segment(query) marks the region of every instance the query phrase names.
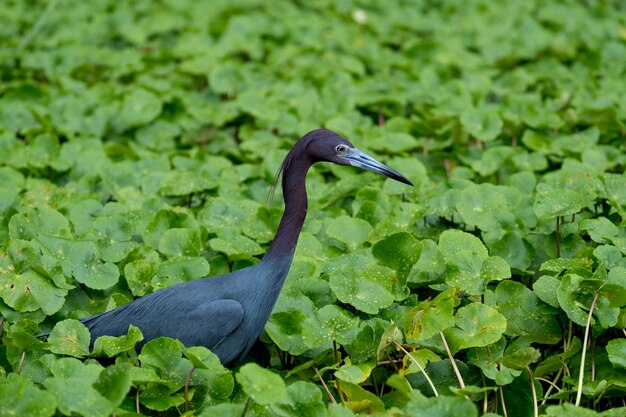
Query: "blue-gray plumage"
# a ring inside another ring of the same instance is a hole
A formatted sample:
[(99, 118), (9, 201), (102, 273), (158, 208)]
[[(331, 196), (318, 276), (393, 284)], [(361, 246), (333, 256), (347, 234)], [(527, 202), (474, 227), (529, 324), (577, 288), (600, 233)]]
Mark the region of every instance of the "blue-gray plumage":
[(285, 210), (275, 237), (263, 259), (256, 265), (221, 276), (206, 278), (177, 285), (159, 290), (106, 313), (82, 320), (91, 332), (91, 340), (103, 335), (117, 336), (126, 334), (130, 324), (140, 328), (145, 338), (137, 347), (154, 338), (165, 336), (178, 339), (187, 346), (205, 346), (215, 353), (223, 364), (245, 357), (248, 353), (268, 319), (290, 268), (299, 234), (306, 216), (307, 200), (305, 185), (306, 173), (312, 164), (323, 161), (356, 166), (381, 174), (406, 184), (413, 185), (405, 177), (356, 149), (350, 142), (336, 133), (325, 129), (319, 129), (308, 133), (299, 140), (287, 155), (280, 168), (285, 206)]

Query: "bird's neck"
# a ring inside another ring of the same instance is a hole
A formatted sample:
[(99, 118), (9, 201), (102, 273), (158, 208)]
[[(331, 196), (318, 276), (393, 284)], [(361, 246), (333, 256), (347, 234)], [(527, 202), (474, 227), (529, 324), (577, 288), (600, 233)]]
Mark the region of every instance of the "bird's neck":
[(263, 260), (268, 260), (280, 255), (293, 254), (295, 249), (302, 226), (306, 217), (307, 209), (307, 197), (305, 185), (305, 178), (308, 170), (312, 164), (309, 160), (296, 162), (283, 171), (283, 192), (285, 204), (285, 209), (276, 234)]

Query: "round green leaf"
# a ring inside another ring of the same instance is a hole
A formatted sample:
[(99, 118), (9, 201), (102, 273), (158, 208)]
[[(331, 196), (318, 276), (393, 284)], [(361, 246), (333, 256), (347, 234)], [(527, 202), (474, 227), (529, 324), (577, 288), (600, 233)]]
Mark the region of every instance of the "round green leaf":
[(121, 362), (109, 366), (104, 369), (99, 376), (98, 380), (93, 385), (97, 391), (111, 402), (113, 406), (119, 406), (125, 398), (131, 387), (131, 375), (130, 370), (133, 366), (129, 363), (125, 362)]
[(72, 356), (80, 358), (89, 354), (90, 332), (80, 321), (68, 319), (57, 323), (50, 333), (48, 340), (50, 350), (54, 353)]
[(304, 343), (311, 348), (317, 347), (323, 344), (330, 346), (334, 340), (341, 344), (349, 344), (353, 337), (350, 333), (359, 325), (359, 319), (336, 305), (327, 305), (318, 310), (314, 317), (310, 317), (303, 323), (303, 335)]
[(376, 243), (372, 249), (372, 253), (378, 260), (383, 265), (393, 268), (401, 275), (406, 276), (420, 256), (421, 250), (421, 244), (412, 234), (405, 232), (400, 232), (387, 237)]
[(161, 113), (162, 105), (161, 100), (154, 94), (142, 88), (134, 88), (129, 93), (124, 96), (120, 113), (116, 121), (119, 130), (124, 130), (132, 127), (136, 127), (144, 125), (156, 118)]
[(449, 341), (455, 346), (456, 350), (461, 350), (470, 347), (475, 347), (486, 346), (499, 340), (502, 335), (505, 331), (507, 326), (507, 319), (494, 308), (480, 303), (472, 303), (457, 310), (455, 317), (455, 322), (456, 326), (446, 330), (445, 334)]
[(158, 248), (160, 252), (170, 257), (191, 256), (197, 256), (200, 252), (202, 246), (198, 230), (186, 228), (174, 228), (166, 231), (161, 238)]
[(112, 357), (117, 355), (122, 352), (128, 351), (134, 349), (137, 342), (143, 340), (143, 335), (139, 329), (131, 324), (126, 335), (116, 337), (114, 336), (101, 336), (96, 339), (94, 343), (92, 355), (95, 356), (100, 356), (105, 355), (108, 357)]
[(460, 119), (462, 126), (473, 136), (483, 141), (490, 141), (496, 138), (499, 134), (503, 126), (503, 123), (496, 111), (489, 109), (474, 109), (463, 113)]
[(161, 194), (167, 196), (183, 196), (203, 191), (217, 188), (218, 183), (196, 172), (186, 171), (170, 171), (162, 181), (160, 187)]
[(329, 221), (328, 226), (326, 230), (326, 234), (333, 239), (346, 245), (350, 251), (354, 250), (364, 242), (372, 227), (367, 221), (343, 215)]
[(299, 417), (318, 417), (325, 416), (327, 412), (325, 402), (324, 404), (322, 393), (316, 385), (310, 382), (298, 381), (287, 386), (287, 396), (278, 401), (273, 403), (270, 409), (273, 415), (284, 417), (298, 416)]
[(22, 312), (35, 311), (40, 308), (46, 315), (51, 315), (57, 312), (63, 306), (68, 290), (58, 288), (46, 278), (33, 270), (28, 270), (22, 274), (6, 273), (0, 268), (0, 295), (6, 304), (16, 310)]
[(107, 417), (113, 412), (114, 408), (110, 401), (103, 396), (94, 388), (89, 384), (85, 384), (83, 379), (79, 377), (69, 377), (67, 378), (49, 378), (44, 381), (44, 385), (48, 390), (56, 398), (58, 405), (60, 411), (67, 415), (77, 414), (86, 417)]
[(268, 405), (276, 402), (282, 399), (286, 394), (286, 389), (283, 379), (278, 375), (268, 370), (261, 367), (255, 363), (247, 363), (239, 369), (236, 375), (236, 380), (241, 386), (243, 391), (257, 403), (263, 405)]
[(49, 417), (55, 414), (57, 402), (53, 394), (38, 388), (28, 379), (13, 373), (8, 375), (7, 380), (0, 380), (0, 415), (5, 416)]
[(585, 202), (584, 198), (579, 192), (566, 188), (560, 188), (556, 189), (547, 184), (537, 184), (537, 193), (534, 205), (534, 210), (537, 217), (543, 219), (551, 219), (560, 216), (570, 215), (578, 212), (584, 206)]
[(626, 370), (626, 339), (614, 339), (609, 341), (606, 348), (610, 362), (615, 366)]
[[(346, 264), (332, 273), (329, 283), (331, 288), (339, 300), (352, 305), (359, 310), (371, 314), (377, 314), (380, 309), (388, 307), (394, 300), (393, 295), (383, 286), (372, 279), (372, 275), (379, 271), (374, 271), (370, 268), (363, 270), (358, 270), (351, 265)], [(391, 281), (392, 275), (388, 269), (382, 278)]]

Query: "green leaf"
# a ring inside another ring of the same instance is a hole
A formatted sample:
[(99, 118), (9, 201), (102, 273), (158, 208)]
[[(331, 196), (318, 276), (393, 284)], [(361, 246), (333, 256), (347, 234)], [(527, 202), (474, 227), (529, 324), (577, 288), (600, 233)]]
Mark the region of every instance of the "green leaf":
[[(556, 343), (561, 337), (561, 330), (559, 324), (554, 315), (554, 310), (542, 303), (536, 293), (530, 290), (520, 283), (510, 280), (505, 280), (500, 283), (496, 289), (495, 294), (498, 311), (507, 318), (507, 327), (506, 334), (512, 336), (524, 336), (529, 340), (544, 343)], [(556, 285), (553, 290), (556, 294)]]
[(152, 283), (156, 288), (161, 287), (165, 287), (180, 283), (197, 279), (207, 277), (210, 271), (210, 266), (207, 260), (201, 257), (184, 257), (184, 256), (163, 262), (158, 267), (156, 273), (157, 278), (153, 279)]
[[(557, 298), (560, 306), (567, 315), (570, 320), (581, 326), (586, 326), (588, 314), (580, 308), (580, 303), (578, 300), (578, 292), (583, 278), (575, 274), (567, 274), (560, 281), (557, 291)], [(589, 307), (591, 304), (591, 299), (589, 299)]]
[(22, 312), (35, 311), (39, 309), (48, 315), (52, 315), (63, 307), (68, 290), (58, 288), (46, 278), (33, 270), (29, 270), (21, 274), (10, 273), (10, 269), (14, 265), (1, 266), (3, 262), (0, 260), (0, 295), (6, 304), (16, 310)]
[(200, 252), (202, 246), (199, 233), (197, 230), (185, 228), (174, 228), (166, 231), (162, 236), (159, 242), (158, 250), (162, 253), (170, 257), (191, 256), (197, 256)]
[(40, 236), (38, 239), (41, 243), (61, 264), (65, 271), (71, 272), (75, 279), (93, 289), (106, 289), (111, 287), (117, 282), (119, 275), (119, 270), (114, 264), (106, 262), (101, 262), (99, 250), (94, 242), (86, 241), (73, 241), (65, 239), (47, 236)]
[(534, 348), (530, 347), (526, 347), (513, 351), (515, 352), (509, 353), (507, 352), (502, 359), (502, 364), (512, 369), (522, 370), (529, 366), (530, 364), (535, 362), (539, 359), (541, 355), (540, 351)]
[(438, 397), (428, 398), (422, 396), (416, 397), (405, 406), (405, 409), (411, 416), (420, 417), (478, 417), (478, 412), (475, 405), (469, 400), (462, 397), (442, 396)]
[(313, 383), (302, 381), (298, 381), (289, 385), (286, 390), (287, 396), (272, 404), (270, 408), (272, 414), (277, 416), (292, 417), (290, 416), (309, 417), (314, 417), (325, 416), (327, 412), (325, 404), (322, 398), (322, 393), (318, 387)]
[(155, 268), (158, 259), (158, 255), (151, 257), (151, 259), (146, 259), (140, 258), (126, 264), (124, 268), (124, 275), (127, 285), (134, 296), (142, 296), (150, 292), (152, 288), (150, 284), (153, 277), (156, 273)]
[(196, 172), (186, 171), (170, 171), (163, 179), (160, 186), (160, 191), (162, 195), (169, 196), (185, 196), (194, 193), (200, 192), (217, 188), (218, 185), (216, 181), (213, 181), (209, 178)]
[(197, 346), (184, 349), (183, 355), (190, 361), (196, 369), (194, 376), (191, 381), (193, 385), (206, 387), (211, 398), (220, 399), (227, 399), (231, 396), (234, 386), (234, 379), (230, 370), (224, 367), (217, 356), (208, 349), (204, 347)]
[(507, 264), (500, 258), (488, 256), (487, 250), (481, 241), (471, 234), (457, 230), (447, 230), (440, 234), (439, 243), (439, 249), (443, 255), (448, 265), (446, 276), (446, 283), (451, 286), (457, 287), (471, 295), (481, 295), (487, 283), (494, 280), (499, 280), (510, 277), (510, 270)]
[(57, 401), (59, 410), (66, 415), (72, 415), (75, 413), (87, 417), (104, 417), (108, 416), (113, 412), (114, 408), (112, 404), (94, 388), (89, 384), (85, 384), (81, 378), (77, 377), (69, 377), (65, 378), (49, 378), (44, 381), (44, 385), (51, 394), (53, 394)]
[(98, 380), (94, 383), (94, 387), (100, 394), (106, 398), (116, 407), (120, 405), (127, 395), (131, 387), (131, 377), (130, 370), (132, 367), (131, 363), (121, 362), (106, 367), (99, 376)]
[[(191, 367), (190, 363), (181, 357), (184, 347), (180, 341), (165, 337), (161, 337), (147, 342), (143, 347), (138, 357), (143, 367), (153, 368), (173, 392), (184, 385), (186, 374)], [(161, 407), (157, 404), (153, 404), (154, 407)], [(159, 390), (153, 394), (158, 396)], [(175, 403), (179, 399), (173, 399)], [(168, 390), (167, 394), (171, 393)], [(171, 401), (172, 399), (166, 400)]]
[(92, 356), (96, 356), (96, 357), (104, 355), (108, 357), (112, 357), (118, 355), (119, 353), (129, 351), (134, 349), (136, 344), (137, 343), (144, 339), (143, 335), (139, 329), (131, 324), (126, 335), (116, 337), (114, 336), (101, 336), (96, 339), (93, 346)]
[(617, 236), (619, 229), (608, 219), (604, 217), (594, 219), (587, 219), (582, 221), (579, 226), (581, 230), (587, 231), (592, 240), (598, 243), (610, 243), (606, 238)]
[(303, 324), (303, 339), (305, 344), (312, 348), (325, 344), (329, 347), (333, 340), (341, 344), (346, 344), (350, 342), (351, 338), (349, 334), (358, 324), (359, 320), (351, 314), (335, 305), (327, 305), (318, 310), (314, 317), (309, 317)]
[(484, 183), (479, 185), (473, 184), (465, 188), (459, 193), (457, 198), (456, 207), (464, 222), (472, 226), (476, 226), (482, 230), (486, 231), (499, 229), (513, 218), (510, 208), (514, 206), (516, 199), (519, 199), (519, 194), (514, 189), (507, 187), (493, 185)]
[(358, 385), (352, 384), (344, 381), (338, 387), (349, 401), (345, 405), (355, 413), (366, 413), (370, 414), (376, 412), (380, 412), (384, 411), (384, 405), (381, 399), (377, 396)]
[(124, 96), (119, 116), (115, 122), (119, 130), (125, 130), (129, 128), (142, 126), (153, 120), (161, 113), (162, 105), (161, 100), (154, 94), (142, 88), (133, 88), (129, 93)]
[(271, 338), (281, 350), (288, 351), (294, 355), (300, 355), (305, 352), (308, 348), (303, 339), (304, 335), (304, 323), (308, 317), (314, 315), (314, 308), (313, 304), (309, 298), (303, 295), (292, 296), (284, 293), (279, 298), (265, 329)]
[(89, 354), (90, 332), (80, 321), (68, 319), (57, 323), (50, 333), (48, 340), (50, 351), (54, 353), (72, 356), (80, 358)]
[(484, 109), (475, 109), (463, 113), (460, 119), (462, 126), (473, 136), (483, 141), (490, 141), (496, 138), (499, 134), (503, 126), (503, 122), (494, 110)]
[(335, 377), (343, 381), (355, 384), (360, 384), (364, 382), (369, 376), (373, 368), (371, 364), (367, 364), (354, 365), (351, 363), (349, 358), (346, 358), (346, 363), (343, 365), (334, 373)]
[(438, 295), (431, 301), (423, 301), (409, 311), (406, 315), (404, 320), (403, 329), (407, 339), (416, 340), (423, 340), (431, 338), (451, 326), (454, 322), (454, 309), (460, 302), (458, 293), (453, 288)]
[(5, 379), (0, 380), (0, 415), (7, 416), (49, 417), (54, 415), (56, 410), (57, 402), (53, 394), (38, 388), (28, 379), (13, 373)]
[(326, 234), (333, 239), (345, 245), (351, 251), (352, 251), (359, 247), (365, 240), (367, 236), (372, 229), (372, 226), (364, 220), (343, 215), (329, 221), (326, 231)]
[(407, 279), (413, 267), (420, 257), (422, 249), (422, 245), (412, 234), (404, 232), (400, 232), (381, 240), (374, 245), (372, 249), (372, 253), (377, 260), (383, 265), (396, 270), (398, 282), (395, 286), (396, 298), (401, 298), (397, 295), (403, 295)]
[(267, 405), (275, 403), (281, 400), (287, 393), (284, 382), (280, 376), (268, 370), (261, 367), (255, 363), (247, 363), (240, 368), (236, 375), (236, 380), (241, 386), (246, 395), (250, 396), (256, 403), (263, 405)]
[(506, 329), (507, 321), (505, 317), (498, 312), (495, 308), (479, 303), (472, 303), (467, 306), (458, 309), (455, 315), (455, 327), (450, 328), (445, 331), (445, 334), (451, 344), (455, 347), (456, 351), (465, 349), (469, 347), (477, 347), (486, 346), (499, 340)]
[(251, 256), (260, 254), (264, 251), (258, 243), (243, 235), (230, 235), (223, 238), (214, 238), (209, 241), (209, 246), (214, 250), (225, 254), (234, 259), (241, 258), (247, 258)]
[(330, 278), (329, 284), (339, 300), (352, 305), (359, 310), (371, 314), (377, 314), (380, 309), (388, 307), (395, 299), (388, 289), (379, 283), (386, 280), (391, 282), (391, 270), (381, 267), (368, 266), (365, 270), (359, 271), (351, 265), (346, 264), (333, 272)]
[(609, 341), (606, 347), (609, 359), (612, 364), (617, 367), (626, 369), (626, 339), (614, 339)]
[(534, 211), (538, 218), (545, 219), (552, 219), (558, 216), (564, 216), (573, 214), (578, 212), (585, 204), (584, 198), (579, 192), (566, 188), (555, 188), (547, 184), (542, 183), (537, 185), (537, 193), (534, 205)]
[(490, 246), (490, 252), (495, 256), (502, 257), (511, 268), (515, 268), (519, 270), (526, 270), (531, 264), (535, 255), (534, 247), (519, 233), (513, 232), (509, 232), (499, 239)]

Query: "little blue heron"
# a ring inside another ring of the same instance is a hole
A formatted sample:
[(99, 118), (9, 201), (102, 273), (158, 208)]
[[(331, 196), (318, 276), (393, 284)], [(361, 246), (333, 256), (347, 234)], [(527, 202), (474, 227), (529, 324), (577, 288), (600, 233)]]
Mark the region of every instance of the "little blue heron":
[(307, 198), (305, 186), (305, 177), (309, 168), (316, 162), (331, 162), (341, 165), (351, 165), (375, 172), (409, 185), (413, 184), (399, 173), (358, 150), (347, 140), (338, 134), (327, 129), (319, 129), (308, 133), (295, 144), (280, 166), (285, 209), (276, 234), (266, 254), (258, 264), (225, 275), (205, 278), (168, 287), (137, 299), (125, 305), (82, 321), (91, 332), (91, 342), (101, 335), (119, 336), (127, 333), (130, 323), (139, 328), (145, 339), (137, 345), (138, 349), (147, 341), (163, 336), (179, 339), (185, 346), (205, 346), (217, 355), (223, 365), (246, 356), (267, 321), (280, 292), (291, 265), (296, 245), (307, 211)]

